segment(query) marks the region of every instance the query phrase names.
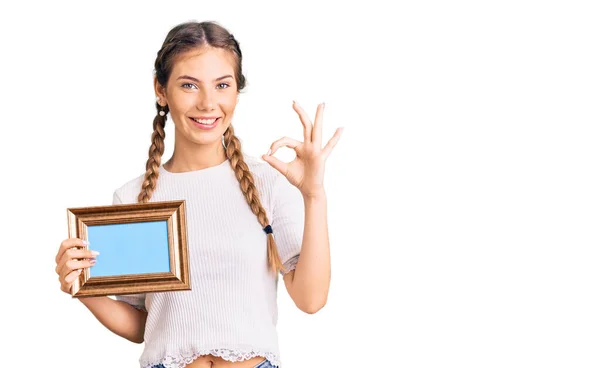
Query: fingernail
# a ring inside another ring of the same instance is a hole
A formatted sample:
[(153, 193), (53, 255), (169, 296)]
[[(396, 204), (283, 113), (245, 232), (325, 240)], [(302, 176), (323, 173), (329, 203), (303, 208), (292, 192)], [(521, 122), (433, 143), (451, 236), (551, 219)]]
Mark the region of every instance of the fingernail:
[(89, 245), (90, 244), (89, 241), (85, 240), (82, 240), (82, 243), (86, 245)]
[(98, 261), (96, 259), (92, 259), (91, 261), (90, 259), (90, 264), (92, 264), (92, 265), (96, 263)]
[(296, 104), (296, 102), (297, 101), (293, 100), (293, 104)]
[(271, 149), (269, 149), (266, 155), (270, 155), (271, 153)]
[(96, 256), (100, 254), (98, 251), (91, 251), (92, 255)]
[(322, 105), (324, 109), (325, 107), (325, 102), (322, 102)]

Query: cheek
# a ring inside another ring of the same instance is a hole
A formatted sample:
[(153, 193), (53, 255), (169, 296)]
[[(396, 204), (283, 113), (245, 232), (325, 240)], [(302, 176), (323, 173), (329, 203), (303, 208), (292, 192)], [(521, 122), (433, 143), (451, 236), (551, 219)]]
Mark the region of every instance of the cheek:
[(220, 105), (221, 109), (226, 115), (230, 115), (234, 113), (233, 112), (236, 106), (237, 102), (237, 96), (224, 96), (224, 98), (220, 101)]
[(193, 95), (189, 93), (178, 93), (174, 94), (170, 101), (170, 106), (174, 107), (175, 110), (180, 111), (186, 111), (195, 105), (195, 100)]

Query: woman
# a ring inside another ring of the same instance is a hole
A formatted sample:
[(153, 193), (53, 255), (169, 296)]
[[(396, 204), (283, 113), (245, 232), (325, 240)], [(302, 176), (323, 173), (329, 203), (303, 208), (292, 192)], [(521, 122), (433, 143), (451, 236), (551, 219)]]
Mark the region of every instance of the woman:
[[(155, 85), (157, 114), (145, 173), (129, 181), (114, 192), (113, 204), (186, 199), (190, 272), (192, 289), (188, 291), (124, 295), (79, 299), (103, 325), (115, 333), (131, 341), (146, 344), (139, 363), (143, 367), (231, 368), (272, 367), (280, 366), (276, 327), (277, 319), (276, 297), (278, 274), (282, 273), (287, 291), (300, 310), (313, 314), (326, 304), (330, 279), (330, 265), (325, 192), (323, 187), (324, 163), (342, 134), (340, 128), (323, 148), (321, 141), (323, 103), (318, 107), (314, 125), (298, 104), (292, 104), (304, 127), (304, 143), (285, 137), (273, 143), (262, 161), (244, 155), (233, 129), (232, 120), (239, 93), (245, 86), (239, 44), (227, 30), (213, 22), (189, 22), (178, 25), (169, 32), (155, 60)], [(71, 285), (84, 268), (93, 266), (97, 257), (91, 244), (73, 238), (62, 241), (56, 260), (62, 291), (69, 293)], [(167, 115), (171, 115), (175, 128), (175, 144), (173, 156), (161, 165)], [(294, 161), (285, 164), (272, 156), (279, 147), (292, 147), (298, 155)]]

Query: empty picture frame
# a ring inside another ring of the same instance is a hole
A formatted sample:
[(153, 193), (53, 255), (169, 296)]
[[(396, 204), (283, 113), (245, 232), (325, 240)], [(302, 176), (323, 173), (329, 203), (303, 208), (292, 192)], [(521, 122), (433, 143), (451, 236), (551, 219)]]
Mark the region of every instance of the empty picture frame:
[(96, 264), (85, 269), (72, 285), (71, 296), (76, 297), (101, 296), (184, 290), (191, 290), (188, 261), (187, 236), (187, 229), (185, 213), (185, 200), (157, 202), (74, 208), (67, 208), (69, 238), (78, 238), (89, 242), (89, 249), (99, 252)]

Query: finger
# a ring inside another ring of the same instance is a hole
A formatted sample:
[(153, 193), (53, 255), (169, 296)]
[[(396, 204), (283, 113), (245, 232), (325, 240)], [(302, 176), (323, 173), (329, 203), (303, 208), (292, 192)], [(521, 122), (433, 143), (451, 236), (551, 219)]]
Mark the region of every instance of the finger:
[(343, 131), (343, 127), (339, 127), (336, 131), (333, 136), (328, 142), (324, 148), (323, 150), (323, 154), (327, 157), (328, 157), (333, 149), (334, 148), (341, 137)]
[(61, 283), (61, 290), (66, 293), (69, 294), (71, 294), (71, 287), (73, 286), (65, 283)]
[(80, 276), (83, 271), (82, 269), (78, 269), (69, 274), (65, 279), (66, 280), (60, 280), (61, 284), (61, 290), (67, 294), (71, 294), (72, 285), (75, 280)]
[(68, 261), (72, 260), (91, 259), (95, 259), (99, 252), (87, 249), (75, 248), (70, 248), (63, 253), (62, 257), (57, 264), (56, 271), (60, 274), (64, 270), (64, 266)]
[(86, 260), (75, 260), (73, 259), (68, 261), (61, 267), (60, 274), (61, 278), (63, 279), (70, 273), (75, 270), (82, 268), (88, 268), (92, 266), (96, 263), (95, 259), (90, 260), (84, 259)]
[(293, 107), (299, 116), (302, 123), (304, 127), (304, 141), (309, 143), (312, 139), (312, 130), (313, 128), (312, 123), (305, 112), (299, 105), (295, 100), (293, 103)]
[(58, 263), (59, 261), (62, 257), (65, 251), (71, 248), (76, 247), (81, 247), (86, 248), (89, 243), (79, 238), (70, 238), (63, 241), (60, 246), (56, 256), (54, 260)]
[(300, 146), (303, 143), (289, 137), (283, 137), (273, 142), (267, 154), (268, 155), (273, 155), (279, 148), (284, 147), (288, 147), (294, 149), (296, 152), (296, 148)]
[(288, 163), (285, 163), (276, 158), (276, 157), (268, 155), (263, 155), (262, 158), (268, 163), (282, 174), (285, 176), (287, 175), (288, 167)]
[(64, 253), (70, 258), (73, 259), (92, 258), (96, 258), (99, 254), (99, 252), (94, 250), (86, 249), (79, 249), (73, 248)]
[(315, 117), (314, 124), (312, 132), (312, 141), (315, 146), (321, 149), (322, 129), (323, 112), (324, 112), (325, 103), (321, 103), (317, 108), (316, 116)]
[(86, 268), (92, 267), (96, 262), (96, 260), (84, 260), (78, 261), (72, 260), (74, 261), (71, 261), (67, 264), (65, 266), (61, 272), (60, 276), (63, 281), (66, 277), (68, 275), (72, 272)]
[(66, 275), (64, 279), (64, 283), (68, 285), (70, 288), (70, 286), (77, 278), (81, 274), (83, 270), (82, 269), (79, 269), (75, 270)]

